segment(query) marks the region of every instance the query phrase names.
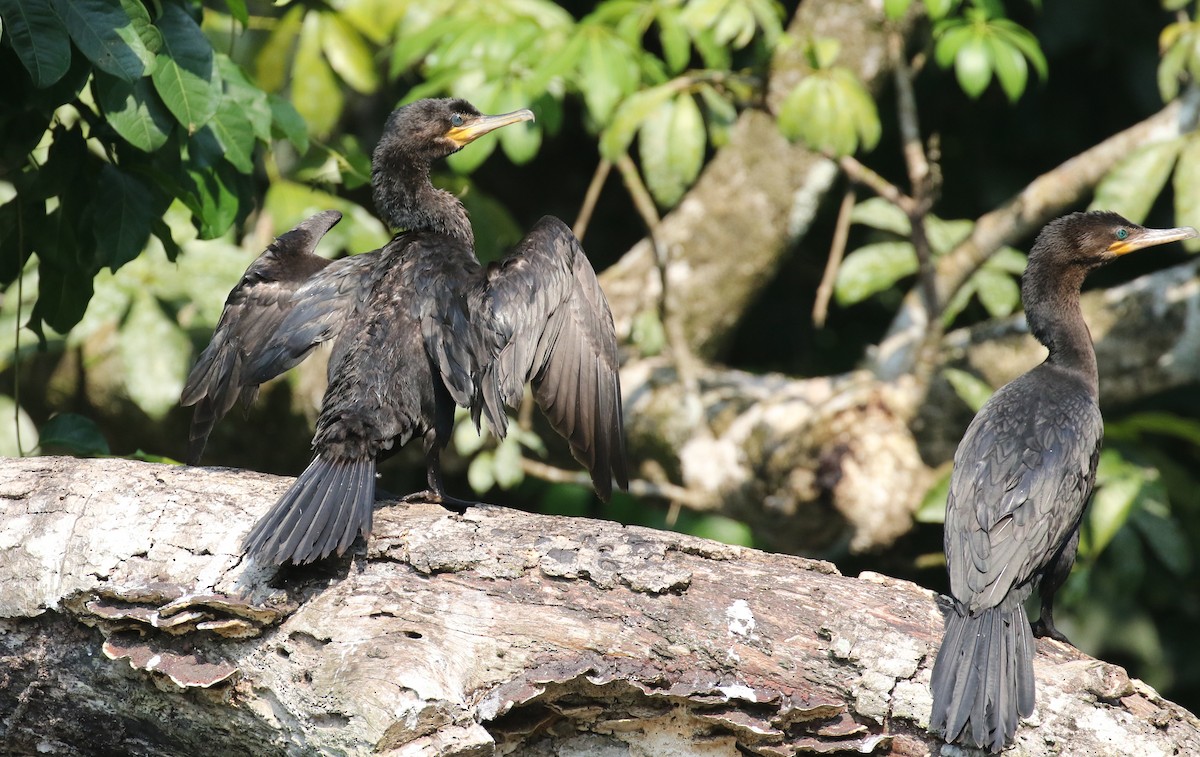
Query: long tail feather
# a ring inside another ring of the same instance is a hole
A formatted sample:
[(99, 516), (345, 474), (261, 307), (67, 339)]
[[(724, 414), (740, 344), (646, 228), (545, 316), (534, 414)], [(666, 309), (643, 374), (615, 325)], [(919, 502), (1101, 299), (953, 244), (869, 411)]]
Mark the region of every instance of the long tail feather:
[(270, 564), (304, 564), (326, 557), (332, 552), (342, 555), (360, 532), (365, 538), (371, 531), (374, 497), (374, 459), (331, 460), (318, 455), (245, 538), (242, 548), (258, 562)]

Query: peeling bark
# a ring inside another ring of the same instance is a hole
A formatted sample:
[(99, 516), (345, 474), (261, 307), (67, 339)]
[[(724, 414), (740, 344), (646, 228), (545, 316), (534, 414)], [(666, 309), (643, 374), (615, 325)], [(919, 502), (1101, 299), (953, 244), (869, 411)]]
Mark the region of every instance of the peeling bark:
[[(828, 563), (769, 554), (675, 534), (582, 519), (539, 516), (483, 505), (459, 517), (431, 504), (380, 507), (373, 538), (343, 559), (275, 573), (241, 561), (236, 546), (252, 522), (284, 488), (288, 480), (229, 469), (182, 468), (125, 461), (39, 458), (0, 463), (0, 586), (0, 748), (7, 753), (268, 754), (523, 755), (792, 755), (817, 751), (917, 755), (938, 747), (926, 733), (929, 667), (941, 630), (940, 606), (929, 591), (875, 574), (844, 578)], [(1200, 753), (1200, 721), (1120, 670), (1055, 642), (1041, 641), (1036, 662), (1039, 710), (1017, 734), (1021, 755)]]

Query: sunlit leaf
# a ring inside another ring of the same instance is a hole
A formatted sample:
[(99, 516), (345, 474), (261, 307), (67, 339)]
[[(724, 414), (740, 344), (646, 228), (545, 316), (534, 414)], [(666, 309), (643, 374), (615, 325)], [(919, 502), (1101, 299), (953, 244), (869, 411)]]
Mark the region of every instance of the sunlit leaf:
[(254, 69), (256, 82), (265, 91), (272, 93), (280, 91), (286, 83), (293, 50), (297, 41), (305, 11), (303, 5), (295, 4), (276, 21), (268, 36), (256, 55)]
[(0, 0), (0, 16), (4, 21), (4, 32), (22, 64), (29, 73), (35, 86), (39, 88), (45, 88), (59, 80), (67, 72), (71, 62), (71, 45), (67, 29), (51, 4), (45, 0)]
[(1131, 153), (1110, 170), (1097, 186), (1090, 209), (1110, 210), (1124, 216), (1135, 223), (1142, 223), (1167, 180), (1184, 143), (1182, 138), (1153, 143)]
[(241, 173), (248, 174), (253, 171), (253, 153), (255, 145), (255, 137), (253, 126), (246, 118), (246, 112), (242, 105), (230, 97), (226, 97), (222, 101), (206, 129), (210, 127), (224, 151), (224, 157)]
[(166, 315), (155, 297), (147, 292), (135, 298), (129, 313), (118, 334), (118, 349), (124, 368), (125, 388), (131, 400), (144, 412), (152, 418), (159, 419), (176, 406), (189, 367), (191, 352), (191, 342), (174, 320)]
[(894, 233), (900, 236), (907, 237), (911, 234), (911, 224), (907, 214), (893, 203), (880, 197), (871, 197), (855, 205), (851, 213), (851, 222)]
[(995, 318), (1006, 317), (1016, 310), (1020, 302), (1020, 288), (1016, 280), (1008, 274), (984, 267), (974, 274), (976, 291), (981, 302), (990, 315)]
[(659, 35), (663, 49), (664, 58), (670, 71), (676, 73), (682, 71), (687, 65), (691, 57), (690, 38), (686, 29), (680, 19), (677, 9), (669, 7), (664, 7), (655, 18), (659, 31)]
[(661, 354), (666, 345), (665, 329), (657, 311), (653, 309), (646, 309), (639, 312), (633, 319), (630, 337), (632, 342), (643, 357), (650, 357)]
[(578, 66), (578, 83), (591, 117), (599, 124), (607, 123), (617, 103), (627, 94), (633, 91), (638, 81), (638, 71), (633, 52), (621, 39), (603, 29), (593, 26), (585, 30), (585, 43)]
[(600, 150), (603, 157), (615, 161), (625, 154), (634, 136), (642, 125), (652, 114), (656, 113), (662, 104), (671, 98), (676, 90), (667, 84), (638, 91), (624, 100), (615, 112), (606, 129), (602, 132), (600, 140)]
[(1145, 470), (1124, 460), (1118, 453), (1112, 450), (1105, 450), (1101, 455), (1097, 473), (1097, 488), (1086, 516), (1088, 522), (1090, 539), (1089, 543), (1091, 554), (1099, 554), (1110, 543), (1117, 532), (1127, 521), (1142, 490), (1147, 474)]
[(911, 0), (884, 0), (884, 7), (885, 15), (892, 20), (897, 20), (903, 17), (911, 4)]
[(312, 133), (322, 137), (328, 135), (340, 117), (343, 106), (343, 96), (333, 72), (323, 57), (320, 42), (320, 20), (318, 14), (310, 12), (304, 20), (293, 66), (291, 93), (294, 107), (307, 123)]
[(1026, 254), (1010, 246), (1003, 246), (990, 256), (983, 266), (996, 271), (1001, 271), (1016, 275), (1023, 274), (1027, 265), (1027, 258)]
[(306, 123), (290, 102), (272, 93), (267, 100), (272, 114), (273, 136), (277, 133), (290, 141), (301, 154), (308, 150), (308, 127)]
[(1174, 518), (1158, 515), (1143, 507), (1132, 513), (1131, 522), (1148, 546), (1152, 554), (1172, 573), (1178, 576), (1183, 576), (1191, 570), (1193, 565), (1192, 550), (1185, 531)]
[(859, 302), (894, 285), (901, 279), (916, 273), (919, 264), (913, 247), (909, 242), (883, 242), (863, 246), (847, 254), (839, 270), (835, 285), (835, 294), (839, 305), (849, 305)]
[[(1200, 138), (1193, 133), (1186, 137), (1179, 153), (1178, 160), (1173, 176), (1173, 184), (1175, 204), (1175, 224), (1200, 227)], [(1194, 238), (1182, 241), (1184, 248), (1191, 252), (1200, 251), (1200, 239)]]
[(970, 235), (974, 227), (974, 222), (966, 219), (944, 219), (931, 215), (926, 217), (925, 227), (930, 246), (936, 255), (944, 254), (952, 250)]
[(978, 98), (986, 89), (991, 80), (992, 70), (991, 62), (986, 45), (981, 37), (973, 35), (970, 39), (964, 42), (954, 57), (956, 77), (962, 89), (972, 98)]
[(122, 137), (132, 145), (145, 152), (153, 152), (165, 144), (175, 123), (169, 112), (165, 109), (148, 79), (140, 79), (131, 84), (120, 79), (97, 72), (94, 80), (98, 102), (103, 110), (109, 125)]
[(187, 169), (185, 179), (186, 193), (181, 199), (193, 213), (197, 229), (202, 239), (213, 239), (222, 235), (230, 229), (237, 218), (240, 208), (239, 198), (236, 188), (237, 172), (229, 163), (221, 161), (215, 168)]
[(495, 484), (495, 479), (493, 461), (493, 453), (489, 451), (483, 451), (476, 455), (468, 465), (467, 474), (468, 483), (474, 492), (481, 494), (491, 489)]
[(924, 0), (925, 5), (931, 19), (935, 20), (939, 20), (945, 17), (957, 4), (957, 0)]
[(246, 0), (224, 0), (226, 6), (231, 16), (236, 20), (244, 27), (248, 25), (249, 21), (249, 15), (247, 7)]
[(149, 15), (140, 3), (115, 4), (109, 0), (54, 0), (54, 6), (79, 50), (100, 70), (131, 83), (143, 77), (152, 68), (156, 50), (146, 44), (146, 39), (161, 41), (161, 37), (151, 24)]
[(993, 387), (972, 374), (959, 369), (947, 367), (943, 369), (943, 374), (952, 387), (959, 398), (974, 412), (978, 412), (994, 392)]
[(914, 516), (915, 521), (921, 523), (939, 524), (944, 522), (952, 470), (951, 466), (947, 465), (930, 486), (926, 492)]
[(687, 529), (687, 533), (697, 537), (718, 541), (723, 543), (744, 546), (753, 546), (753, 532), (748, 524), (724, 516), (708, 514), (700, 516), (697, 522)]
[(511, 437), (500, 442), (495, 450), (493, 462), (494, 474), (496, 484), (502, 489), (510, 489), (521, 483), (524, 479), (524, 471), (522, 467), (522, 456), (519, 443)]
[[(527, 163), (537, 155), (542, 143), (542, 129), (537, 122), (526, 122), (507, 126), (498, 131), (499, 141), (506, 156), (516, 165)], [(523, 90), (515, 84), (511, 83), (502, 89), (501, 94), (497, 102), (497, 111), (503, 113), (528, 107), (529, 103)]]
[(672, 101), (668, 109), (666, 102), (644, 124), (639, 136), (639, 151), (648, 187), (659, 203), (666, 207), (674, 206), (698, 175), (703, 163), (706, 141), (703, 119), (694, 98), (689, 94), (681, 94)]
[(163, 36), (162, 50), (156, 57), (152, 78), (156, 89), (167, 108), (190, 134), (205, 125), (215, 112), (221, 98), (219, 82), (214, 75), (213, 50), (208, 40), (184, 8), (175, 4), (166, 4), (157, 25)]
[(994, 69), (1002, 88), (1010, 102), (1016, 102), (1024, 91), (1028, 77), (1028, 71), (1025, 58), (1018, 49), (999, 38), (991, 35), (986, 41)]
[(268, 95), (250, 80), (240, 66), (224, 54), (216, 54), (217, 69), (225, 85), (224, 100), (234, 104), (241, 112), (241, 118), (250, 124), (257, 139), (267, 143), (272, 137), (272, 124), (273, 118)]
[(737, 111), (736, 107), (729, 97), (707, 84), (702, 84), (699, 89), (706, 108), (709, 134), (709, 140), (714, 148), (719, 148), (728, 143), (730, 134), (737, 117)]
[(379, 84), (378, 75), (370, 48), (354, 28), (338, 14), (334, 13), (319, 13), (322, 48), (331, 67), (349, 86), (361, 93), (368, 94), (375, 91)]

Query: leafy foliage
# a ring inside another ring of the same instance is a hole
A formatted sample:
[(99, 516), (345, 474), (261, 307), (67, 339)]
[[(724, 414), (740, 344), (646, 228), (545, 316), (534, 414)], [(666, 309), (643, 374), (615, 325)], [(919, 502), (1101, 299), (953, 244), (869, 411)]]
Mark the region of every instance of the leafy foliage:
[(856, 152), (860, 145), (868, 151), (875, 147), (881, 137), (881, 127), (874, 100), (858, 78), (848, 69), (834, 65), (839, 53), (839, 45), (835, 39), (817, 39), (809, 42), (806, 48), (806, 57), (812, 70), (784, 99), (780, 107), (779, 123), (784, 135), (792, 139), (802, 139), (816, 150), (839, 156)]

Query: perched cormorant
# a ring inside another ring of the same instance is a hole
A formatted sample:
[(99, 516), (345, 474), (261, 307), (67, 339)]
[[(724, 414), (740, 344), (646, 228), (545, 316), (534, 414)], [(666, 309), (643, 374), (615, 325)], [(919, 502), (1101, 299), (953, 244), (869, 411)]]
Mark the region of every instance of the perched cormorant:
[(501, 438), (507, 429), (506, 407), (519, 407), (526, 382), (532, 382), (534, 399), (589, 473), (599, 497), (609, 499), (613, 478), (622, 489), (627, 486), (616, 337), (610, 309), (580, 243), (565, 224), (553, 217), (543, 217), (509, 255), (484, 269), (475, 256), (473, 232), (461, 202), (429, 182), (430, 165), (496, 128), (534, 118), (530, 110), (485, 117), (463, 99), (420, 100), (393, 111), (373, 156), (372, 181), (376, 208), (393, 229), (403, 230), (381, 249), (330, 263), (312, 254), (318, 241), (341, 217), (334, 211), (318, 214), (280, 237), (253, 263), (229, 297), (213, 338), (190, 375), (182, 395), (183, 405), (196, 404), (188, 462), (195, 463), (214, 422), (238, 400), (252, 401), (258, 385), (301, 362), (318, 343), (333, 341), (327, 385), (313, 443), (313, 461), (246, 537), (244, 548), (260, 562), (302, 564), (345, 551), (358, 534), (370, 534), (377, 460), (417, 437), (425, 444), (429, 492), (419, 495), (455, 508), (471, 504), (445, 495), (438, 457), (450, 438), (455, 404), (470, 408), (477, 425), (482, 415)]
[[(1022, 297), (1029, 330), (1050, 351), (1046, 361), (998, 390), (974, 417), (956, 451), (944, 527), (944, 546), (953, 604), (930, 680), (933, 698), (930, 729), (950, 742), (999, 752), (1011, 743), (1020, 717), (1034, 712), (1034, 635), (1067, 641), (1053, 623), (1053, 596), (1066, 579), (1074, 563), (1084, 509), (1093, 487), (1104, 427), (1098, 405), (1098, 376), (1094, 347), (1079, 304), (1080, 289), (1088, 272), (1134, 250), (1197, 236), (1193, 228), (1148, 230), (1109, 211), (1071, 214), (1046, 224), (1032, 248), (1022, 283)], [(1031, 629), (1023, 604), (1038, 584), (1042, 613)]]

